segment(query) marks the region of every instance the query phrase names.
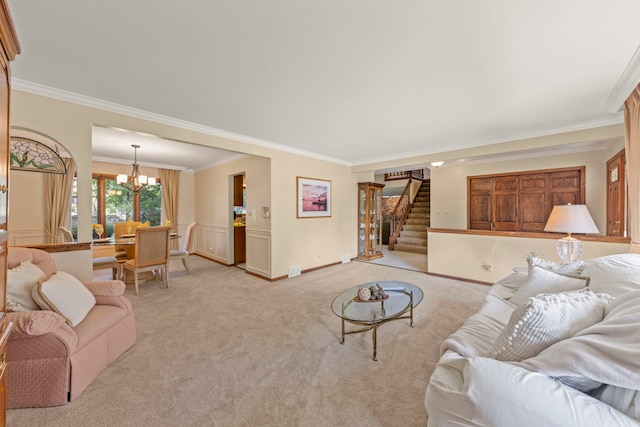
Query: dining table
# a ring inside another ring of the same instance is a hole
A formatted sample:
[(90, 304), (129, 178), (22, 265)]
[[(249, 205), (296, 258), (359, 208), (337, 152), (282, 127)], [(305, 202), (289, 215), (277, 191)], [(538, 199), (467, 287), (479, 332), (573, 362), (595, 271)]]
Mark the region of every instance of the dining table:
[[(93, 246), (110, 246), (121, 245), (124, 249), (126, 253), (126, 257), (119, 261), (123, 263), (135, 257), (135, 233), (128, 234), (124, 234), (117, 238), (113, 236), (106, 238), (93, 239)], [(128, 284), (135, 282), (133, 277), (128, 271), (122, 273), (124, 274), (123, 281)], [(147, 280), (153, 277), (153, 272), (145, 272), (139, 274), (139, 280)], [(170, 234), (170, 240), (176, 240), (182, 236), (174, 232)]]

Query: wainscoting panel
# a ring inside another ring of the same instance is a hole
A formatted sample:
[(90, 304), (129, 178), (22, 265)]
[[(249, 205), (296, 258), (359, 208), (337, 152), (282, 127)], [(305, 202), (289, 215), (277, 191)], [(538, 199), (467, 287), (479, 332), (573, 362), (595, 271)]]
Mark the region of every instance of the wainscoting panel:
[(198, 224), (195, 229), (194, 236), (194, 249), (195, 253), (225, 264), (230, 264), (230, 260), (228, 248), (229, 244), (229, 232), (227, 227), (213, 226), (202, 225)]
[(8, 246), (17, 246), (35, 244), (39, 244), (48, 243), (47, 233), (44, 229), (40, 228), (41, 229), (31, 229), (9, 230)]
[(246, 228), (246, 246), (247, 250), (246, 259), (246, 270), (257, 275), (262, 276), (267, 278), (271, 278), (271, 234), (270, 230), (261, 230)]

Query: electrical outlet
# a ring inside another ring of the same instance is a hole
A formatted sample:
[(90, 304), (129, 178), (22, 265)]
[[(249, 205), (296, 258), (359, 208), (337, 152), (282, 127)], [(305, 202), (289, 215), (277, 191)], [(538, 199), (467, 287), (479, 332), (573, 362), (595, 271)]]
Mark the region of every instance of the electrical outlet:
[(346, 263), (350, 262), (351, 259), (349, 255), (347, 254), (343, 255), (342, 255), (341, 259), (342, 263)]
[(297, 266), (293, 267), (289, 267), (288, 272), (288, 277), (290, 278), (298, 276), (302, 275), (301, 274), (301, 267)]

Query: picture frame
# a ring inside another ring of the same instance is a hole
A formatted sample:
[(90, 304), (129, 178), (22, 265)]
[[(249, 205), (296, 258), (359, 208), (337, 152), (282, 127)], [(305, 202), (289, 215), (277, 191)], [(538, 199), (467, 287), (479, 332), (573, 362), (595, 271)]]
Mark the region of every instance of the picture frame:
[(297, 218), (316, 218), (331, 217), (331, 206), (332, 202), (331, 187), (331, 181), (327, 180), (302, 177), (296, 177), (297, 185)]

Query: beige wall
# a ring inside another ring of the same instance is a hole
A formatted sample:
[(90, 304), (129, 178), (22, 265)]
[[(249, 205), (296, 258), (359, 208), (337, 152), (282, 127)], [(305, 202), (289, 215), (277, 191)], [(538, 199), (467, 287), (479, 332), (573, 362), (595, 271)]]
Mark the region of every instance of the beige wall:
[[(230, 150), (270, 159), (269, 172), (260, 177), (247, 175), (247, 187), (268, 186), (268, 190), (248, 195), (253, 205), (247, 207), (255, 219), (248, 215), (247, 234), (251, 234), (254, 243), (248, 246), (247, 257), (255, 271), (268, 272), (268, 277), (286, 276), (290, 265), (308, 269), (339, 261), (344, 257), (354, 257), (356, 253), (356, 239), (355, 230), (357, 181), (373, 180), (373, 172), (363, 172), (353, 176), (348, 166), (272, 149), (265, 146), (173, 126), (14, 90), (12, 94), (11, 115), (12, 125), (35, 130), (48, 135), (60, 142), (67, 148), (78, 164), (78, 203), (79, 241), (88, 241), (91, 237), (91, 130), (93, 125), (122, 128), (172, 139)], [(180, 222), (190, 220), (190, 214), (183, 215), (191, 210), (196, 221), (203, 223), (202, 227), (228, 227), (229, 210), (222, 205), (213, 206), (211, 200), (200, 196), (210, 186), (214, 186), (218, 198), (228, 194), (228, 181), (206, 180), (207, 171), (192, 174), (192, 203), (187, 203), (187, 210), (179, 210)], [(332, 218), (296, 219), (296, 175), (332, 180), (333, 202)], [(229, 241), (227, 228), (226, 235), (214, 238), (216, 254), (220, 259), (229, 259), (230, 246), (224, 248), (220, 241)], [(260, 219), (262, 206), (271, 206), (271, 220)], [(197, 238), (203, 234), (196, 233), (196, 243), (208, 250), (208, 242)], [(86, 258), (87, 274), (90, 275), (90, 251), (80, 257)], [(181, 176), (181, 186), (189, 186), (189, 179), (183, 181)], [(214, 170), (213, 175), (224, 173)], [(123, 172), (130, 172), (127, 166)], [(239, 172), (246, 167), (238, 167)]]
[[(342, 261), (343, 257), (352, 258), (356, 256), (357, 248), (357, 176), (353, 175), (348, 166), (308, 158), (286, 153), (280, 153), (271, 160), (272, 183), (272, 225), (273, 277), (279, 277), (288, 274), (289, 267), (299, 267), (303, 270)], [(328, 218), (296, 218), (296, 176), (328, 180), (332, 181), (332, 216)]]
[(432, 171), (431, 185), (431, 227), (436, 228), (444, 228), (465, 229), (467, 225), (467, 177), (470, 176), (511, 172), (581, 166), (586, 166), (586, 203), (601, 233), (606, 233), (606, 162), (610, 157), (621, 149), (621, 142), (614, 145), (611, 149), (546, 157), (530, 158), (517, 160), (456, 166), (452, 165), (439, 168)]
[(229, 163), (196, 172), (194, 178), (195, 220), (199, 223), (195, 237), (195, 252), (227, 264), (233, 264), (233, 183), (232, 176), (244, 174), (246, 185), (246, 222), (247, 270), (265, 277), (271, 277), (271, 268), (270, 261), (271, 219), (262, 216), (262, 206), (271, 207), (270, 159), (257, 156), (249, 156)]
[[(246, 172), (248, 188), (265, 188), (252, 195), (248, 189), (249, 211), (247, 230), (249, 247), (247, 251), (248, 263), (256, 273), (272, 278), (286, 276), (290, 267), (298, 267), (305, 270), (356, 257), (356, 209), (357, 182), (374, 181), (374, 170), (406, 165), (408, 169), (415, 165), (432, 161), (458, 159), (467, 155), (483, 155), (621, 136), (624, 132), (621, 125), (456, 151), (370, 165), (348, 166), (272, 149), (266, 146), (172, 126), (150, 120), (115, 113), (18, 91), (12, 91), (11, 119), (12, 125), (35, 130), (51, 136), (65, 146), (77, 162), (79, 182), (78, 190), (79, 240), (88, 241), (91, 236), (91, 127), (96, 125), (127, 129), (173, 139), (245, 153), (253, 156), (231, 164), (193, 173), (181, 183), (181, 191), (185, 188), (186, 208), (179, 213), (181, 223), (187, 223), (192, 218), (201, 223), (195, 237), (199, 250), (209, 252), (210, 246), (218, 260), (230, 260), (230, 225), (229, 174)], [(466, 228), (466, 175), (501, 171), (559, 167), (580, 164), (587, 164), (587, 201), (600, 227), (604, 217), (603, 208), (596, 203), (604, 200), (604, 189), (593, 180), (604, 178), (604, 162), (609, 154), (595, 153), (557, 158), (507, 162), (456, 168), (446, 166), (432, 171), (432, 213), (432, 227)], [(296, 176), (332, 180), (332, 216), (328, 218), (296, 219)], [(435, 250), (441, 256), (451, 259), (459, 255), (459, 248), (442, 241), (430, 243), (430, 268), (438, 268), (432, 257)], [(260, 218), (262, 206), (270, 206), (271, 219)], [(512, 266), (521, 264), (520, 253), (511, 260), (504, 260)], [(91, 252), (86, 250), (86, 268), (89, 276)], [(256, 158), (269, 159), (268, 174), (266, 165)]]
[[(432, 171), (431, 186), (431, 228), (467, 229), (467, 176), (578, 166), (586, 166), (586, 203), (602, 235), (606, 234), (606, 161), (624, 147), (621, 140), (604, 150), (555, 156), (479, 164), (445, 166)], [(429, 272), (483, 281), (492, 282), (510, 273), (513, 267), (526, 264), (525, 257), (529, 252), (533, 251), (546, 258), (560, 263), (556, 250), (556, 241), (552, 239), (521, 238), (441, 233), (428, 233)], [(629, 251), (627, 244), (584, 242), (585, 248), (582, 258), (587, 259), (599, 256)]]
[[(556, 239), (529, 238), (441, 233), (428, 233), (428, 266), (429, 272), (453, 277), (458, 277), (492, 283), (504, 277), (512, 272), (514, 267), (527, 267), (526, 257), (531, 251), (544, 258), (556, 262), (561, 262), (556, 250)], [(629, 244), (593, 242), (583, 242), (584, 248), (581, 258), (585, 260), (611, 254), (628, 252)]]
[(8, 242), (9, 246), (15, 245), (38, 244), (49, 242), (45, 228), (44, 201), (44, 173), (29, 172), (13, 170), (10, 173), (10, 179), (9, 208), (10, 212), (8, 226), (9, 234), (9, 238)]

